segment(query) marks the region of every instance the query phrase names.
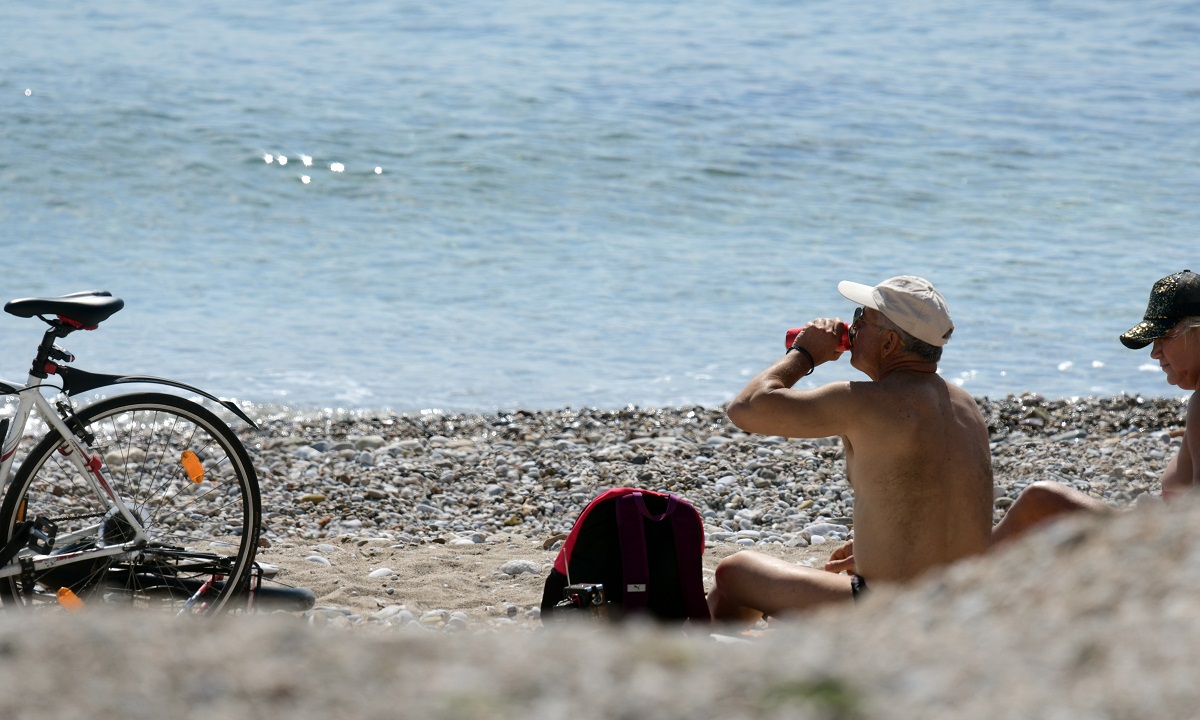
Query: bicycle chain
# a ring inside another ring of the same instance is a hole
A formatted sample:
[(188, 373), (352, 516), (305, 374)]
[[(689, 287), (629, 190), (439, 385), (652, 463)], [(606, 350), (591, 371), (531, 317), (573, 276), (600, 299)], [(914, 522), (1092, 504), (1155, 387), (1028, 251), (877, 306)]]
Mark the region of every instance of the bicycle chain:
[(49, 522), (57, 524), (57, 523), (75, 520), (83, 520), (100, 517), (104, 517), (107, 513), (97, 512), (96, 513), (80, 515), (58, 517), (52, 518), (44, 518)]

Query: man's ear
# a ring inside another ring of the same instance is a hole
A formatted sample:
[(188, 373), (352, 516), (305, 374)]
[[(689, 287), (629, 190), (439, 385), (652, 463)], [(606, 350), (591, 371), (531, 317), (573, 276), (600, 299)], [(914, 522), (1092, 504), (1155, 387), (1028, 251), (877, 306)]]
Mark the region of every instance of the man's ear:
[(881, 352), (884, 357), (889, 357), (902, 351), (903, 343), (899, 334), (893, 330), (885, 329), (880, 332), (887, 337), (881, 338), (880, 347)]

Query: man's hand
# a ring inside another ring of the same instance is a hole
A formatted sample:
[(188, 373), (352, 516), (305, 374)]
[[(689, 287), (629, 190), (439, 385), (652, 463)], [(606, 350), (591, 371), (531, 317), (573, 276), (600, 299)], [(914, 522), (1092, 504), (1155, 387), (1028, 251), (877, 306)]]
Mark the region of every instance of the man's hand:
[(817, 365), (831, 361), (837, 361), (843, 353), (838, 349), (841, 343), (843, 323), (839, 318), (819, 318), (807, 323), (802, 329), (793, 342), (792, 347), (802, 347), (809, 352)]
[(853, 541), (851, 540), (843, 544), (832, 553), (824, 568), (827, 572), (839, 573), (844, 571), (848, 573), (856, 573), (856, 568), (853, 553)]

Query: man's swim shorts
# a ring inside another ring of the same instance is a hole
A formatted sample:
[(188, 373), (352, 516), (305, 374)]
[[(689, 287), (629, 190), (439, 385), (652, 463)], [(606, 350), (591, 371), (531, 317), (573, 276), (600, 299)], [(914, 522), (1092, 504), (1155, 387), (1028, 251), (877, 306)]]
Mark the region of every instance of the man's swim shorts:
[(866, 595), (868, 588), (866, 580), (862, 577), (853, 573), (851, 576), (851, 581), (852, 597), (856, 602)]

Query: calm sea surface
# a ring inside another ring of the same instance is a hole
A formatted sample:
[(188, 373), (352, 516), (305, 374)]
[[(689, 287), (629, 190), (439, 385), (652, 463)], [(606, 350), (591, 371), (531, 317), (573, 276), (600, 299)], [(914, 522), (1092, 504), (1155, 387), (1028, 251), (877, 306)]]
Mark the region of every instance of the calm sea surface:
[[(1128, 393), (1176, 395), (1147, 353), (1126, 351), (1116, 337), (1140, 318), (1153, 281), (1200, 262), (1200, 3), (1051, 1), (870, 3), (732, 0), (724, 3), (619, 1), (162, 3), (122, 1), (5, 4), (0, 72), (0, 284), (2, 299), (105, 288), (128, 306), (99, 329), (64, 342), (88, 370), (164, 374), (243, 400), (311, 407), (472, 410), (722, 404), (783, 350), (784, 330), (816, 316), (849, 317), (854, 307), (835, 292), (839, 279), (874, 283), (896, 274), (925, 275), (946, 294), (958, 327), (941, 372), (979, 397), (1033, 391), (1052, 397)], [(0, 377), (23, 380), (40, 323), (0, 316)], [(823, 367), (804, 383), (856, 377), (847, 361)]]

